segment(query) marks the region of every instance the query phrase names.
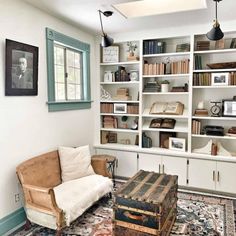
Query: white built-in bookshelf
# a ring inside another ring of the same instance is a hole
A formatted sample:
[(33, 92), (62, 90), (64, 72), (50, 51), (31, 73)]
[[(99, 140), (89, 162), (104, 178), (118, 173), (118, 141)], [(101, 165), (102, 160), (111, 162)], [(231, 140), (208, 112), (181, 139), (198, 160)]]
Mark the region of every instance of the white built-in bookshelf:
[[(115, 43), (119, 48), (119, 60), (116, 62), (104, 63), (101, 58), (100, 69), (100, 85), (111, 97), (107, 99), (100, 97), (100, 138), (95, 146), (98, 150), (115, 152), (118, 156), (119, 151), (129, 152), (136, 153), (142, 164), (146, 169), (152, 169), (154, 157), (161, 158), (161, 165), (167, 161), (164, 156), (186, 158), (188, 171), (194, 167), (189, 167), (190, 158), (208, 161), (216, 161), (218, 166), (221, 166), (219, 161), (236, 163), (236, 135), (228, 135), (229, 128), (236, 127), (236, 114), (232, 110), (232, 116), (223, 116), (222, 109), (222, 100), (232, 100), (236, 93), (236, 49), (231, 47), (232, 40), (236, 37), (236, 32), (225, 33), (223, 48), (212, 41), (208, 41), (205, 35), (194, 35), (165, 38), (159, 38), (138, 40), (134, 42), (137, 46), (135, 53), (134, 60), (128, 60), (127, 42)], [(180, 102), (184, 107), (180, 114), (150, 113), (153, 103), (165, 103)], [(175, 119), (175, 126), (170, 128), (150, 127), (151, 122), (155, 119)], [(224, 128), (223, 135), (204, 134), (206, 126), (220, 126)], [(219, 115), (214, 117), (211, 112), (212, 102), (221, 102)], [(221, 151), (217, 155), (206, 148), (211, 142), (216, 145), (220, 144)], [(114, 74), (121, 68), (127, 72), (127, 78), (117, 79)], [(194, 114), (202, 101), (203, 107), (208, 113), (201, 116)], [(227, 76), (227, 81), (221, 84), (217, 84), (217, 77), (222, 75)], [(112, 73), (113, 78), (109, 81), (104, 81), (104, 73)], [(138, 73), (138, 77), (130, 79), (128, 75), (134, 71)], [(162, 91), (161, 87), (167, 80), (170, 88)], [(186, 174), (187, 185), (194, 186), (189, 179), (190, 174)], [(217, 63), (225, 63), (226, 67), (214, 68)], [(149, 155), (154, 155), (150, 160), (150, 166), (146, 165), (142, 158), (149, 162)], [(216, 186), (218, 181), (213, 180), (216, 190), (224, 191)], [(175, 139), (172, 144), (167, 141), (169, 137)], [(144, 141), (146, 136), (151, 140), (151, 144)], [(113, 106), (104, 111), (107, 103)], [(226, 63), (235, 62), (231, 67)], [(212, 172), (218, 171), (215, 166)], [(202, 161), (202, 165), (210, 163)], [(126, 96), (126, 99), (122, 99), (122, 95)], [(194, 127), (196, 123), (201, 127)], [(231, 189), (227, 192), (236, 192)], [(198, 168), (197, 161), (194, 165)], [(185, 146), (182, 150), (183, 141)], [(108, 139), (111, 133), (111, 140)], [(223, 148), (227, 152), (222, 152)], [(163, 139), (165, 144), (163, 147)]]

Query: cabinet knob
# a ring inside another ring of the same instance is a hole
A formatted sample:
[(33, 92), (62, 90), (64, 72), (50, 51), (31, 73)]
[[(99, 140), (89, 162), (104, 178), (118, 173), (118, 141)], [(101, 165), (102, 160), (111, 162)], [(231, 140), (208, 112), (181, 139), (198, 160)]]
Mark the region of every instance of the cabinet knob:
[(164, 168), (165, 168), (164, 165), (163, 163), (162, 170), (163, 175), (165, 173)]
[(220, 179), (220, 174), (218, 170), (217, 176), (217, 180), (219, 183)]
[(159, 163), (159, 173), (161, 173), (161, 165)]

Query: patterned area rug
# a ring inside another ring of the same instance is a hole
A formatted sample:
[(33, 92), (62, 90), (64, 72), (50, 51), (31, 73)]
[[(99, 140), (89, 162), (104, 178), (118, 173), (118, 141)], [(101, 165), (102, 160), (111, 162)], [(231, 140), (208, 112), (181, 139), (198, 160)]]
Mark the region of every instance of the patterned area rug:
[[(172, 236), (180, 235), (205, 236), (235, 236), (235, 221), (236, 203), (232, 200), (205, 196), (196, 194), (178, 193), (178, 209), (177, 218), (171, 233)], [(62, 235), (66, 236), (112, 236), (112, 208), (113, 204), (112, 200), (107, 197), (104, 197), (89, 209), (70, 226), (64, 229)], [(51, 236), (55, 235), (55, 231), (34, 224), (29, 230), (20, 229), (16, 232), (11, 234), (11, 236)]]

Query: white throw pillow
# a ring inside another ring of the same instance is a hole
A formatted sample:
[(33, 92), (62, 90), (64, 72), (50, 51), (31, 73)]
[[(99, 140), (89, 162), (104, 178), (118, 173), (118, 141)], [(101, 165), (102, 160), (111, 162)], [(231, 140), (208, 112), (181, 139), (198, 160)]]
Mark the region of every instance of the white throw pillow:
[(60, 147), (58, 148), (60, 161), (61, 169), (61, 174), (62, 182), (64, 182), (90, 175), (95, 174), (95, 173), (91, 165), (91, 157), (88, 144), (87, 146), (76, 147), (78, 148), (64, 147)]

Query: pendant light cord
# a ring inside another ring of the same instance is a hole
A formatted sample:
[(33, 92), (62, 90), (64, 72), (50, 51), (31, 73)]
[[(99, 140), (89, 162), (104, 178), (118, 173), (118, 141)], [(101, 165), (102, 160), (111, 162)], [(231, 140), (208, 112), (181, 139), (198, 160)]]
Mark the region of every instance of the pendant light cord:
[(102, 20), (101, 15), (101, 13), (104, 13), (99, 10), (100, 22), (101, 26), (102, 34), (105, 35), (103, 28)]

